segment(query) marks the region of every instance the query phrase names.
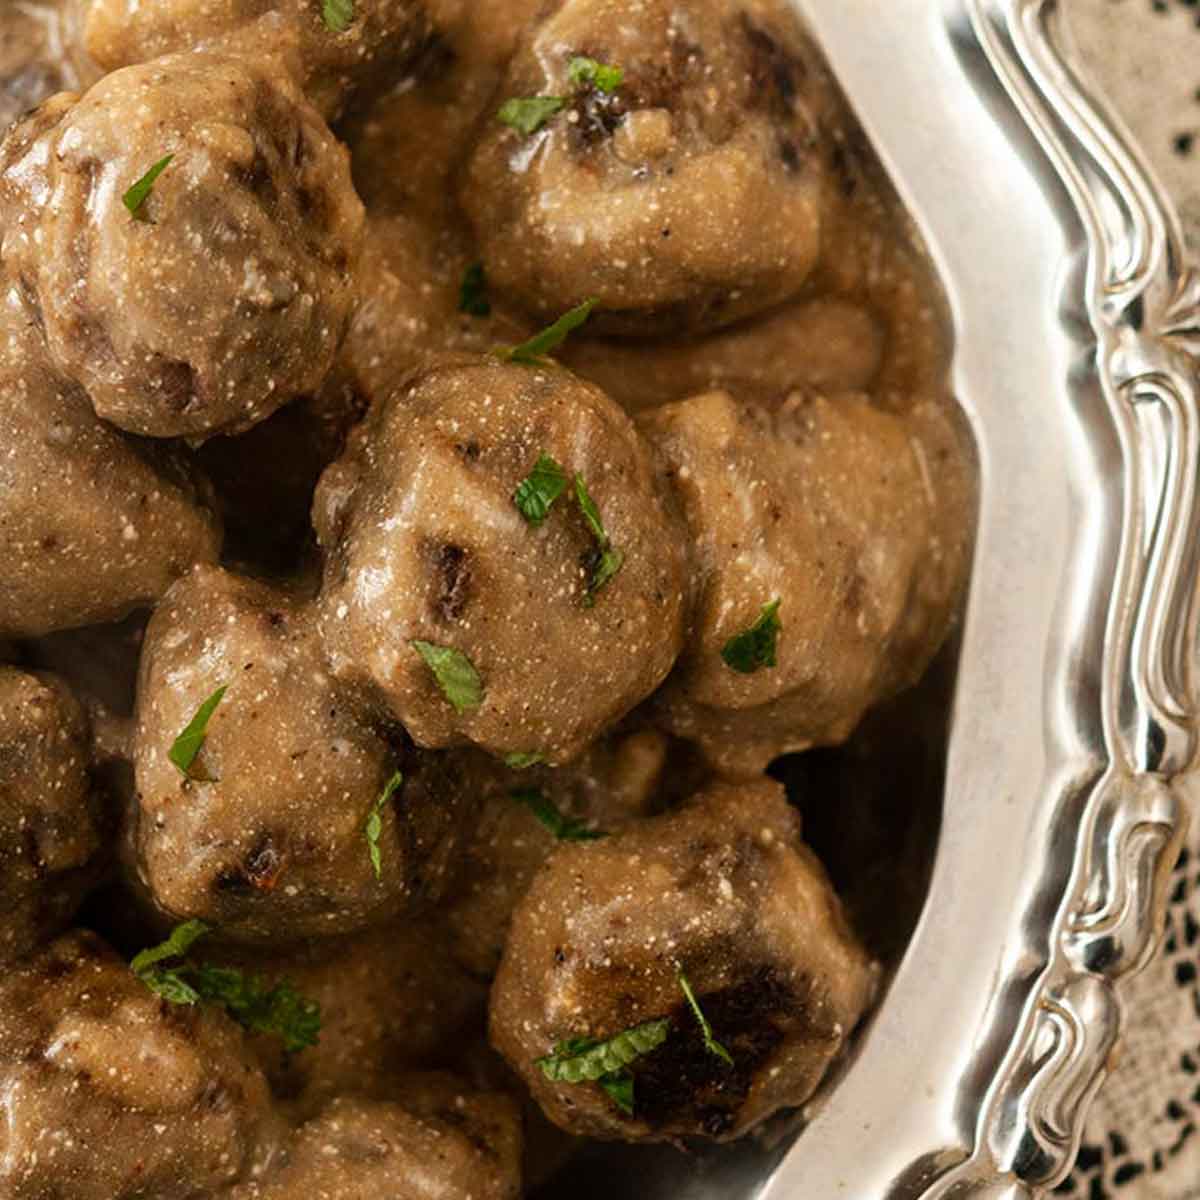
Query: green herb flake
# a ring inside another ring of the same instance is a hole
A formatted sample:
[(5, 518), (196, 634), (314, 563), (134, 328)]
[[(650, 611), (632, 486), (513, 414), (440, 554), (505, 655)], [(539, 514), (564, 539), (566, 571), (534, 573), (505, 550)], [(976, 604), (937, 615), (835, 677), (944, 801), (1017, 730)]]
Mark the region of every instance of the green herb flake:
[(364, 831), (371, 863), (377, 880), (382, 878), (382, 862), (380, 844), (382, 832), (382, 812), (403, 783), (403, 774), (397, 770), (387, 782), (379, 797), (375, 800), (365, 823)]
[(470, 659), (459, 650), (414, 639), (410, 644), (422, 658), (432, 673), (442, 693), (460, 715), (481, 705), (484, 693), (482, 681)]
[(545, 756), (539, 752), (515, 752), (505, 756), (504, 762), (507, 767), (513, 770), (524, 770), (545, 763)]
[(778, 598), (764, 607), (760, 616), (750, 628), (730, 639), (725, 645), (720, 656), (730, 668), (741, 674), (752, 674), (763, 668), (773, 668), (777, 666), (777, 650), (778, 638), (783, 628), (779, 616), (782, 601)]
[(574, 1084), (599, 1081), (605, 1077), (622, 1072), (628, 1066), (661, 1046), (670, 1034), (672, 1024), (670, 1018), (662, 1018), (628, 1029), (608, 1040), (574, 1039), (558, 1044), (550, 1055), (536, 1060), (535, 1064), (551, 1082)]
[(566, 107), (567, 100), (563, 97), (545, 96), (537, 96), (522, 98), (512, 98), (506, 101), (497, 112), (497, 118), (503, 123), (525, 136), (530, 136), (542, 128), (545, 124)]
[(185, 1005), (208, 1003), (224, 1007), (231, 1017), (249, 1031), (277, 1036), (282, 1039), (287, 1050), (295, 1052), (317, 1044), (320, 1027), (320, 1006), (305, 999), (286, 981), (270, 987), (260, 977), (248, 975), (238, 969), (191, 963), (186, 957), (194, 943), (211, 930), (204, 921), (191, 920), (176, 927), (165, 941), (138, 954), (130, 964), (132, 972), (150, 990), (171, 1003)]
[(126, 191), (123, 197), (123, 203), (133, 218), (140, 221), (149, 221), (142, 209), (157, 180), (174, 159), (174, 154), (168, 154), (155, 163), (143, 176)]
[(168, 758), (186, 778), (200, 778), (193, 774), (192, 770), (195, 760), (206, 740), (209, 721), (228, 690), (228, 685), (221, 685), (200, 706), (190, 722), (176, 738), (168, 752)]
[(459, 311), (475, 317), (485, 318), (491, 315), (492, 309), (487, 290), (488, 284), (485, 270), (482, 263), (476, 262), (467, 267), (461, 281), (459, 295)]
[(622, 1112), (626, 1115), (632, 1117), (635, 1112), (635, 1084), (633, 1075), (627, 1071), (621, 1071), (601, 1078), (597, 1083)]
[(345, 32), (354, 20), (355, 13), (354, 0), (322, 0), (322, 14), (325, 25), (331, 31), (339, 34)]
[(513, 497), (515, 505), (529, 524), (536, 527), (541, 525), (549, 514), (551, 508), (566, 489), (568, 482), (567, 474), (556, 460), (544, 453), (538, 459), (531, 472), (518, 486)]
[(701, 1008), (689, 981), (681, 969), (677, 977), (679, 985), (700, 1026), (705, 1046), (708, 1051), (731, 1067), (735, 1065), (733, 1059), (727, 1050), (714, 1038), (712, 1028)]
[(544, 827), (550, 831), (558, 840), (583, 842), (599, 840), (608, 836), (605, 832), (589, 828), (583, 821), (565, 816), (553, 802), (539, 788), (516, 789), (510, 794), (513, 800), (528, 807)]
[(597, 298), (590, 298), (565, 314), (551, 325), (520, 345), (495, 351), (496, 356), (505, 361), (518, 364), (538, 366), (546, 365), (548, 356), (563, 344), (571, 332), (580, 327), (587, 321), (598, 303)]
[(577, 502), (596, 543), (596, 549), (585, 599), (586, 606), (594, 606), (596, 594), (607, 585), (623, 566), (625, 557), (622, 551), (612, 546), (599, 511), (589, 492), (581, 474), (575, 474), (575, 493)]
[(603, 64), (589, 57), (577, 56), (570, 60), (568, 67), (568, 79), (577, 87), (590, 85), (607, 94), (613, 94), (624, 82), (624, 69), (618, 66)]

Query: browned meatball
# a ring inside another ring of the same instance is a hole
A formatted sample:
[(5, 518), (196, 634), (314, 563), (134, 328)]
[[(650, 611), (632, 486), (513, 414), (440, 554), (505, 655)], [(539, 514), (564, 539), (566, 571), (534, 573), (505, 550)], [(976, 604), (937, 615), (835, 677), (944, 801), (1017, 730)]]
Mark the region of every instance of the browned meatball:
[[(140, 673), (134, 756), (139, 804), (137, 836), (141, 872), (159, 905), (175, 918), (202, 917), (234, 939), (275, 942), (354, 931), (445, 891), (473, 803), (451, 774), (452, 765), (397, 752), (332, 685), (304, 608), (282, 593), (212, 568), (200, 568), (166, 595), (147, 631)], [(224, 685), (228, 690), (209, 722), (206, 740), (187, 778), (167, 756), (174, 742), (206, 699)], [(373, 808), (397, 768), (406, 776), (381, 813), (380, 875), (375, 877), (364, 830)]]
[(55, 93), (76, 88), (92, 80), (95, 73), (90, 64), (72, 55), (74, 0), (9, 0), (0, 7), (0, 135), (18, 118)]
[(277, 1135), (264, 1078), (245, 1053), (239, 1029), (223, 1014), (212, 1008), (172, 1006), (150, 992), (94, 934), (68, 935), (0, 977), (0, 1093), (4, 1098), (3, 1153), (0, 1157), (0, 1192), (9, 1200), (144, 1200), (196, 1200), (245, 1178), (271, 1157)]
[(477, 977), (491, 977), (499, 964), (514, 909), (534, 876), (558, 844), (556, 834), (536, 816), (530, 802), (534, 795), (548, 802), (567, 824), (567, 838), (609, 834), (650, 813), (667, 763), (667, 739), (649, 729), (595, 744), (573, 767), (555, 770), (537, 767), (516, 773), (479, 756), (469, 767), (472, 785), (482, 800), (482, 812), (469, 844), (460, 885), (444, 912), (454, 954)]
[[(331, 365), (351, 313), (353, 273), (361, 241), (362, 208), (350, 185), (347, 156), (289, 79), (247, 59), (188, 53), (113, 73), (81, 97), (59, 96), (13, 129), (0, 151), (0, 197), (6, 217), (1, 248), (5, 267), (33, 299), (54, 363), (86, 390), (99, 416), (133, 433), (156, 437), (202, 437), (250, 428), (294, 397), (319, 387)], [(130, 188), (167, 155), (174, 155), (135, 217), (121, 201)]]
[(195, 562), (215, 561), (220, 547), (220, 527), (202, 491), (174, 450), (132, 442), (97, 419), (81, 390), (61, 379), (43, 362), (44, 350), (33, 342), (31, 321), (13, 288), (0, 297), (0, 509), (0, 636), (34, 637), (57, 630), (118, 620), (134, 609), (152, 603)]
[(104, 823), (100, 804), (88, 772), (90, 751), (84, 714), (65, 686), (52, 676), (28, 674), (10, 667), (0, 667), (0, 909), (5, 915), (0, 927), (0, 963), (18, 957), (69, 920), (89, 886), (95, 882)]
[[(505, 295), (537, 317), (551, 317), (593, 295), (601, 301), (596, 327), (635, 336), (710, 330), (795, 296), (808, 278), (821, 250), (828, 171), (818, 139), (830, 95), (821, 65), (790, 11), (773, 0), (747, 0), (735, 6), (713, 0), (558, 0), (518, 49), (497, 98), (561, 97), (563, 109), (530, 135), (492, 119), (485, 127), (462, 184), (461, 200), (473, 223), (490, 279)], [(624, 81), (613, 91), (572, 77), (571, 64), (579, 55), (624, 69)]]
[(215, 949), (211, 959), (221, 965), (233, 963), (274, 983), (289, 981), (302, 996), (321, 1005), (320, 1043), (298, 1054), (289, 1052), (277, 1037), (253, 1036), (250, 1043), (277, 1096), (289, 1103), (289, 1110), (310, 1117), (337, 1094), (352, 1092), (387, 1099), (406, 1099), (401, 1079), (405, 1071), (446, 1060), (452, 1037), (481, 1018), (487, 997), (484, 987), (467, 976), (451, 957), (439, 926), (428, 921), (397, 922), (358, 938), (305, 944), (286, 954), (264, 955), (258, 947), (235, 955)]
[[(492, 992), (491, 1041), (523, 1077), (551, 1120), (573, 1133), (606, 1139), (649, 1141), (685, 1138), (734, 1139), (776, 1111), (806, 1102), (873, 997), (875, 970), (845, 922), (840, 905), (816, 859), (799, 841), (799, 820), (776, 783), (715, 786), (675, 813), (651, 819), (605, 841), (560, 849), (537, 877), (515, 916), (507, 949)], [(633, 1114), (625, 1113), (597, 1083), (550, 1082), (536, 1061), (571, 1039), (607, 1040), (650, 1021), (670, 1020), (665, 1041), (631, 1063)], [(731, 1065), (708, 1049), (678, 980), (682, 970)]]
[(297, 1129), (276, 1167), (262, 1182), (243, 1185), (232, 1193), (233, 1200), (390, 1200), (517, 1200), (520, 1193), (520, 1120), (515, 1104), (503, 1095), (472, 1092), (448, 1075), (406, 1079), (404, 1104), (349, 1097), (336, 1098), (319, 1116)]
[[(600, 391), (554, 366), (535, 367), (464, 358), (428, 368), (395, 393), (357, 429), (347, 456), (325, 473), (315, 506), (318, 534), (327, 556), (320, 626), (335, 675), (376, 692), (421, 746), (438, 747), (472, 742), (496, 754), (539, 753), (554, 765), (568, 761), (660, 684), (683, 643), (686, 537), (655, 472), (655, 458), (623, 412)], [(514, 502), (514, 493), (544, 454), (553, 457), (568, 475), (566, 490), (540, 526), (529, 524)], [(415, 642), (457, 655), (457, 669), (476, 675), (478, 685), (451, 702)], [(606, 558), (573, 493), (578, 474), (597, 508), (612, 551)], [(623, 557), (606, 582), (600, 571)]]
[(353, 100), (368, 96), (405, 76), (433, 33), (422, 0), (355, 0), (349, 25), (339, 32), (324, 21), (320, 0), (78, 0), (82, 11), (79, 35), (84, 50), (107, 71), (202, 45), (219, 45), (222, 49), (252, 57), (267, 54), (288, 56), (298, 82), (323, 114), (334, 118)]
[[(927, 401), (901, 416), (879, 410), (853, 394), (830, 399), (800, 392), (774, 403), (742, 402), (725, 392), (713, 392), (648, 413), (642, 427), (664, 453), (688, 517), (701, 594), (687, 651), (654, 705), (668, 729), (699, 743), (711, 762), (726, 774), (752, 776), (783, 752), (843, 741), (868, 707), (918, 679), (950, 628), (966, 574), (972, 509), (969, 460), (961, 435), (943, 404)], [(777, 662), (743, 674), (722, 656), (731, 640), (751, 629), (775, 601), (778, 607)]]

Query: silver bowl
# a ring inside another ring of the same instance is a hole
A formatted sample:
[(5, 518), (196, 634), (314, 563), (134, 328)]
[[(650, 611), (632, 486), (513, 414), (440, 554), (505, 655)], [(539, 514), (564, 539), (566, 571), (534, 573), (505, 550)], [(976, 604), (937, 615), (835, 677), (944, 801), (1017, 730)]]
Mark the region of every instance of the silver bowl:
[(977, 438), (982, 487), (977, 553), (954, 694), (938, 847), (924, 907), (882, 1004), (838, 1078), (807, 1113), (804, 1131), (769, 1150), (760, 1141), (699, 1160), (664, 1151), (591, 1152), (547, 1193), (577, 1200), (617, 1194), (641, 1200), (1008, 1200), (1040, 1196), (1071, 1169), (1087, 1109), (1119, 1049), (1122, 981), (1145, 965), (1159, 939), (1167, 878), (1183, 836), (1197, 745), (1195, 644), (1200, 516), (1200, 281), (1184, 261), (1177, 219), (1122, 129), (1076, 73), (1056, 0), (796, 0), (928, 246), (946, 288), (956, 334), (954, 384)]

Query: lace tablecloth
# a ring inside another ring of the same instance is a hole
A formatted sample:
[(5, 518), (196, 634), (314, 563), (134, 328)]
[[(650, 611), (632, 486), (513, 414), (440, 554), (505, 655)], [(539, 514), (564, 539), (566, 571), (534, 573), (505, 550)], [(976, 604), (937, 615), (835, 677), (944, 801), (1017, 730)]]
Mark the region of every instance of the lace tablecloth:
[[(1194, 813), (1190, 843), (1175, 871), (1166, 943), (1158, 961), (1129, 987), (1130, 1015), (1121, 1061), (1093, 1110), (1076, 1171), (1059, 1192), (1085, 1200), (1200, 1200), (1200, 813)], [(1200, 0), (1061, 0), (1085, 64), (1140, 140), (1183, 215), (1192, 252), (1200, 257)]]

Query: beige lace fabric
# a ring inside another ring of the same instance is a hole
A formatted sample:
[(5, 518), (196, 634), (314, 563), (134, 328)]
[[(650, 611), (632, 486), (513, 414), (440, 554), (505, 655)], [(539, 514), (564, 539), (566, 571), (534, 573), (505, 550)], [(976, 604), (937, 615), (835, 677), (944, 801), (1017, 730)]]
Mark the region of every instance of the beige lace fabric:
[[(1076, 1170), (1058, 1193), (1084, 1200), (1200, 1200), (1200, 814), (1194, 814), (1190, 844), (1175, 872), (1166, 940), (1158, 961), (1129, 986), (1127, 1031), (1119, 1064), (1092, 1111)], [(1200, 0), (1060, 0), (1083, 62), (1141, 142), (1183, 216), (1192, 254), (1200, 256)]]

